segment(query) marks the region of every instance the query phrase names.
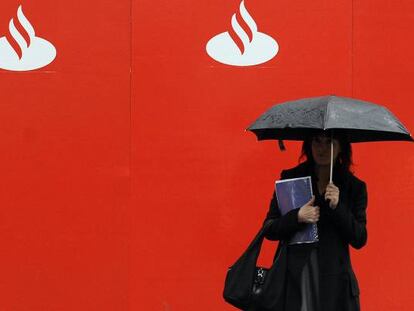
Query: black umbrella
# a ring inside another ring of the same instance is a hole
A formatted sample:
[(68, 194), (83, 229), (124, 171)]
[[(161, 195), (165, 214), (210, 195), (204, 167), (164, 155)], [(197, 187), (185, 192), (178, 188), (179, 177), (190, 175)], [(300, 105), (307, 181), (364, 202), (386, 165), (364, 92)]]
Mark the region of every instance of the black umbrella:
[[(278, 139), (282, 147), (283, 145), (282, 140), (304, 140), (309, 136), (322, 130), (326, 131), (330, 130), (333, 136), (333, 131), (339, 132), (346, 137), (349, 142), (392, 141), (414, 141), (410, 134), (401, 122), (386, 108), (378, 105), (357, 99), (333, 96), (307, 98), (278, 104), (272, 107), (262, 115), (251, 125), (246, 129), (256, 134), (258, 140)], [(331, 145), (331, 182), (332, 180), (332, 153), (333, 145)]]

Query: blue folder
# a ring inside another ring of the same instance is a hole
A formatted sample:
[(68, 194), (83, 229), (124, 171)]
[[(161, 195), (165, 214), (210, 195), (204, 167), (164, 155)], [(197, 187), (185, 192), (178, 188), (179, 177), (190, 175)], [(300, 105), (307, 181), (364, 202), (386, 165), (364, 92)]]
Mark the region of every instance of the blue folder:
[[(290, 211), (301, 207), (311, 200), (313, 194), (311, 176), (297, 178), (280, 180), (275, 182), (275, 188), (278, 205), (282, 215), (284, 215)], [(313, 243), (318, 241), (318, 232), (316, 224), (306, 224), (305, 228), (299, 231), (289, 240), (288, 244)]]

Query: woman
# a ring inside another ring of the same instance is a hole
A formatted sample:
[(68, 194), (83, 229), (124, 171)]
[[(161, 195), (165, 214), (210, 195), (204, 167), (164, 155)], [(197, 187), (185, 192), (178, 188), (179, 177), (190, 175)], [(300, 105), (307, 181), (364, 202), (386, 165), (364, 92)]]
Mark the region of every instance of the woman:
[[(297, 231), (302, 229), (305, 224), (316, 223), (318, 228), (319, 241), (315, 243), (290, 245), (286, 246), (287, 258), (287, 274), (285, 288), (285, 311), (359, 311), (359, 287), (351, 265), (349, 250), (349, 245), (356, 249), (363, 247), (367, 241), (366, 218), (367, 196), (366, 185), (349, 171), (352, 161), (351, 145), (342, 137), (334, 135), (333, 144), (333, 156), (334, 160), (333, 183), (329, 183), (331, 140), (330, 135), (323, 132), (309, 138), (303, 143), (301, 159), (306, 156), (306, 161), (291, 169), (282, 171), (281, 178), (286, 179), (307, 176), (311, 176), (314, 195), (313, 199), (305, 205), (282, 216), (279, 211), (275, 194), (274, 193), (266, 219), (274, 219), (272, 226), (268, 230), (266, 237), (271, 240), (278, 240), (287, 241)], [(282, 250), (281, 242), (275, 256)]]

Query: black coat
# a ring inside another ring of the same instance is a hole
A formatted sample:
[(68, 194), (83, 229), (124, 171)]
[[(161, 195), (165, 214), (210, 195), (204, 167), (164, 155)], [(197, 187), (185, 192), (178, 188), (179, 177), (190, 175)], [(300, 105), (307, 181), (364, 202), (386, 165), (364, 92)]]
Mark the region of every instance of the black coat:
[[(315, 205), (320, 206), (320, 218), (317, 224), (318, 228), (319, 242), (315, 244), (307, 244), (288, 246), (287, 251), (287, 289), (289, 293), (286, 297), (285, 311), (300, 311), (301, 300), (300, 293), (300, 278), (302, 269), (309, 258), (310, 251), (316, 247), (319, 266), (319, 287), (320, 307), (321, 311), (359, 311), (359, 290), (358, 283), (352, 268), (349, 251), (349, 244), (356, 249), (363, 247), (367, 241), (366, 219), (367, 197), (366, 184), (350, 173), (335, 168), (333, 174), (333, 181), (340, 191), (339, 202), (335, 210), (331, 209), (328, 204), (318, 192), (316, 176), (311, 165), (305, 162), (292, 169), (282, 171), (281, 178), (286, 179), (307, 176), (312, 176), (313, 191), (316, 196)], [(304, 224), (298, 222), (298, 208), (281, 217), (275, 195), (274, 193), (266, 219), (276, 219), (265, 237), (271, 240), (288, 240), (291, 235), (302, 228)], [(281, 250), (280, 243), (275, 258)]]

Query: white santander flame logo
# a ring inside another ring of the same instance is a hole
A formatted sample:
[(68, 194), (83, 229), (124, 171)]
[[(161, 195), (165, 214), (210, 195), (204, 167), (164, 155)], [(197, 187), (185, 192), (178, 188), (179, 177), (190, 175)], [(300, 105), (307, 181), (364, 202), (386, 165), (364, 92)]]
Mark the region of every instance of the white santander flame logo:
[(208, 55), (217, 61), (225, 64), (239, 66), (247, 66), (260, 64), (266, 62), (275, 57), (279, 49), (278, 43), (271, 37), (263, 33), (259, 32), (256, 23), (245, 7), (244, 2), (241, 0), (239, 14), (233, 14), (231, 21), (232, 28), (230, 31), (221, 33), (209, 40), (206, 47)]
[(11, 39), (15, 41), (15, 47), (12, 46), (6, 36), (0, 38), (0, 68), (13, 71), (27, 71), (37, 69), (45, 66), (51, 63), (56, 58), (56, 49), (51, 43), (42, 38), (36, 37), (34, 28), (24, 14), (20, 5), (17, 12), (17, 17), (19, 25), (26, 33), (21, 33), (17, 28), (14, 19), (11, 19), (9, 23), (9, 28)]

